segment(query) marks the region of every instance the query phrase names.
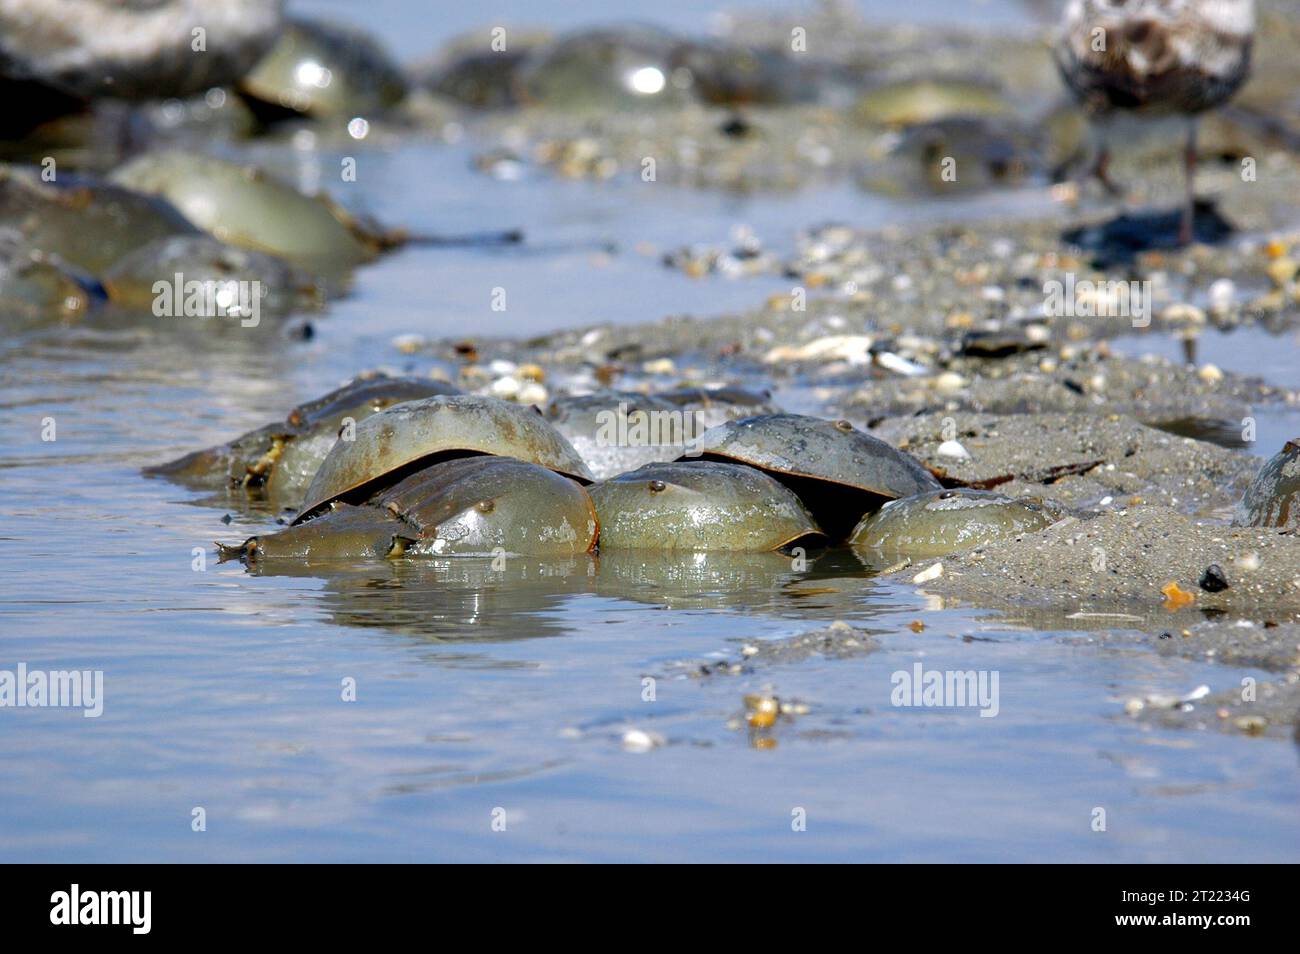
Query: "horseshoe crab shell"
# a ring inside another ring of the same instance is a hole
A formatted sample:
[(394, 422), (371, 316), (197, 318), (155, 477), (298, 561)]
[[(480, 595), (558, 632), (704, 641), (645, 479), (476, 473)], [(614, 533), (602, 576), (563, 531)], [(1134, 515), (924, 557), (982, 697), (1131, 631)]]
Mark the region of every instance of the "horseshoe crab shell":
[(485, 50), (478, 34), (467, 35), (463, 40), (454, 41), (439, 61), (424, 68), (419, 84), (434, 93), (471, 108), (485, 110), (510, 108), (518, 105), (516, 74), (528, 56), (540, 43), (549, 41), (550, 37), (542, 34), (526, 34), (522, 37), (512, 31), (507, 50)]
[(346, 419), (362, 420), (391, 405), (437, 394), (460, 393), (456, 387), (439, 381), (378, 375), (355, 380), (291, 411), (286, 420), (261, 427), (223, 444), (145, 470), (145, 474), (166, 476), (188, 486), (212, 489), (235, 487), (259, 491), (278, 504), (297, 504), (334, 443)]
[(598, 526), (595, 509), (586, 490), (576, 482), (542, 466), (507, 457), (483, 456), (442, 461), (409, 475), (361, 505), (338, 503), (316, 518), (272, 535), (252, 537), (239, 547), (219, 547), (223, 556), (250, 559), (342, 560), (410, 555), (437, 556), (567, 555), (589, 552), (596, 545)]
[(196, 225), (225, 242), (245, 248), (278, 255), (298, 264), (329, 270), (350, 268), (372, 258), (375, 252), (355, 236), (339, 208), (323, 196), (308, 196), (257, 167), (173, 149), (143, 154), (113, 172), (111, 181), (143, 193), (165, 197)]
[(1287, 442), (1279, 453), (1266, 462), (1249, 486), (1237, 507), (1233, 522), (1237, 526), (1277, 527), (1295, 531), (1300, 530), (1300, 437)]
[(166, 200), (94, 179), (69, 176), (65, 181), (46, 183), (30, 170), (0, 165), (0, 226), (11, 226), (26, 245), (35, 250), (58, 255), (63, 262), (97, 276), (142, 245), (158, 238), (201, 234), (197, 228)]
[(653, 395), (659, 399), (668, 402), (692, 414), (697, 425), (707, 429), (731, 420), (760, 415), (779, 413), (779, 409), (771, 402), (771, 394), (766, 391), (754, 391), (732, 386), (715, 387), (682, 387)]
[(863, 93), (855, 107), (856, 118), (871, 125), (906, 126), (958, 116), (992, 116), (1008, 114), (1012, 109), (996, 84), (977, 78), (921, 77), (882, 84)]
[(526, 460), (587, 483), (592, 480), (590, 472), (570, 443), (544, 419), (538, 410), (491, 397), (464, 395), (443, 395), (397, 404), (357, 424), (354, 441), (337, 441), (315, 475), (295, 523), (302, 523), (331, 501), (369, 497), (383, 482), (396, 480), (409, 468), (426, 466), (440, 458), (481, 454), (506, 456)]
[(294, 409), (287, 417), (287, 423), (296, 429), (295, 437), (283, 445), (274, 467), (266, 481), (267, 494), (275, 499), (299, 501), (346, 425), (350, 427), (389, 407), (404, 402), (442, 394), (460, 394), (460, 389), (451, 384), (432, 380), (379, 376), (356, 381)]
[(864, 514), (879, 508), (885, 501), (941, 488), (938, 482), (918, 461), (883, 441), (855, 429), (848, 421), (830, 421), (802, 415), (771, 414), (730, 421), (704, 432), (680, 461), (694, 458), (738, 462), (767, 472), (795, 492), (814, 515), (819, 526), (834, 540), (843, 540)]
[(692, 434), (682, 433), (683, 412), (670, 403), (655, 397), (625, 391), (605, 390), (585, 395), (557, 397), (546, 409), (547, 420), (569, 441), (587, 464), (596, 479), (605, 479), (652, 462), (669, 461), (678, 456)]
[(594, 29), (575, 32), (543, 45), (527, 56), (517, 75), (517, 93), (525, 104), (577, 111), (642, 109), (663, 106), (682, 107), (692, 100), (690, 92), (678, 85), (675, 71), (681, 64), (682, 42), (677, 36), (653, 26), (632, 25), (610, 29)]
[[(35, 80), (84, 98), (148, 99), (186, 96), (235, 81), (255, 63), (273, 41), (282, 21), (281, 0), (220, 0), (204, 3), (158, 0), (127, 2), (120, 0), (63, 0), (57, 4), (39, 0), (6, 0), (0, 4), (0, 73)], [(203, 52), (195, 51), (196, 32), (202, 28)]]
[(413, 550), (432, 555), (490, 555), (495, 551), (531, 555), (587, 553), (595, 547), (598, 535), (597, 511), (586, 489), (579, 483), (545, 467), (509, 457), (484, 456), (446, 461), (407, 477), (378, 496), (376, 502), (419, 530)]
[(7, 321), (22, 324), (53, 320), (70, 321), (84, 317), (103, 297), (94, 280), (64, 267), (57, 258), (27, 248), (0, 229), (0, 312)]
[(1043, 505), (1033, 500), (1015, 499), (992, 492), (968, 489), (943, 489), (891, 501), (863, 519), (854, 530), (849, 541), (852, 546), (918, 557), (939, 556), (1002, 539), (1043, 529), (1054, 521)]
[(110, 302), (126, 308), (148, 312), (159, 298), (154, 286), (161, 280), (170, 286), (180, 274), (181, 287), (176, 294), (183, 299), (186, 283), (195, 282), (228, 292), (215, 295), (216, 315), (244, 318), (236, 283), (259, 290), (259, 316), (283, 317), (300, 305), (314, 303), (318, 294), (310, 280), (286, 262), (274, 256), (228, 245), (209, 235), (200, 233), (157, 239), (138, 248), (118, 261), (101, 277)]
[(620, 549), (771, 551), (799, 541), (820, 542), (822, 535), (813, 519), (794, 494), (771, 477), (755, 469), (728, 463), (710, 462), (654, 463), (595, 485), (590, 490), (601, 524), (601, 551)]
[(321, 118), (363, 116), (399, 104), (406, 94), (406, 82), (402, 71), (375, 37), (361, 30), (337, 23), (291, 18), (273, 47), (242, 80), (239, 87), (255, 113), (267, 120), (295, 114)]

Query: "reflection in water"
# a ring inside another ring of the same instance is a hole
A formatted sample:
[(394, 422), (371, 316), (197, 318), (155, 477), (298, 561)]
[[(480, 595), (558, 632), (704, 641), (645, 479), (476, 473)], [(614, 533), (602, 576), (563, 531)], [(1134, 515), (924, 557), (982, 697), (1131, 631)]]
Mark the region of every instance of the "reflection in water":
[(663, 606), (669, 609), (726, 609), (800, 616), (855, 615), (863, 612), (864, 590), (863, 569), (849, 550), (837, 549), (811, 553), (800, 559), (780, 553), (613, 551), (600, 555), (595, 590), (601, 596)]
[(813, 619), (862, 617), (890, 607), (875, 597), (868, 608), (869, 581), (852, 550), (835, 549), (809, 555), (802, 561), (780, 553), (624, 551), (551, 560), (513, 556), (506, 558), (414, 558), (343, 564), (264, 559), (248, 568), (250, 576), (313, 578), (324, 582), (312, 599), (332, 622), (345, 626), (376, 627), (430, 642), (505, 641), (573, 633), (558, 620), (566, 602), (577, 595), (683, 610), (729, 610)]
[(332, 622), (345, 626), (375, 627), (428, 641), (503, 641), (560, 635), (567, 631), (555, 612), (568, 597), (591, 592), (596, 566), (593, 556), (586, 554), (550, 561), (515, 556), (503, 559), (462, 557), (441, 559), (426, 558), (339, 564), (265, 560), (248, 569), (251, 575), (308, 577), (322, 579), (325, 587), (317, 594), (318, 604)]

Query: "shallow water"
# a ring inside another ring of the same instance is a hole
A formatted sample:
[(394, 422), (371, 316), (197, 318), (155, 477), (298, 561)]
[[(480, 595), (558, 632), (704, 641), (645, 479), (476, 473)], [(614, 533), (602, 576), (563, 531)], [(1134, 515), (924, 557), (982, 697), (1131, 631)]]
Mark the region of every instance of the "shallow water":
[[(359, 205), (423, 231), (523, 226), (540, 251), (409, 249), (359, 272), (354, 294), (313, 319), (315, 338), (292, 343), (272, 327), (212, 334), (183, 324), (114, 331), (80, 328), (6, 332), (0, 340), (0, 474), (0, 669), (103, 669), (106, 707), (97, 720), (68, 709), (6, 709), (0, 715), (0, 858), (7, 860), (876, 860), (1289, 861), (1300, 847), (1298, 752), (1290, 743), (1145, 729), (1122, 714), (1131, 695), (1227, 689), (1252, 672), (1157, 657), (1135, 633), (1131, 651), (1099, 647), (1077, 634), (1024, 630), (962, 608), (936, 609), (911, 591), (875, 581), (849, 553), (825, 553), (799, 572), (782, 556), (646, 561), (608, 557), (557, 562), (452, 560), (256, 573), (215, 561), (210, 542), (239, 540), (267, 523), (203, 503), (199, 495), (141, 475), (140, 468), (260, 425), (370, 365), (402, 365), (393, 334), (484, 335), (751, 307), (768, 293), (763, 280), (694, 282), (631, 249), (723, 240), (737, 220), (751, 224), (771, 247), (789, 246), (796, 229), (832, 217), (868, 228), (903, 215), (903, 207), (848, 189), (758, 200), (543, 179), (504, 184), (470, 172), (466, 148), (424, 143), (362, 156)], [(861, 656), (766, 665), (749, 675), (687, 678), (688, 664), (739, 656), (741, 643), (792, 636), (841, 618), (875, 633), (879, 648)], [(891, 706), (891, 676), (920, 662), (927, 668), (998, 672), (999, 713)], [(811, 710), (772, 731), (773, 749), (729, 725), (747, 693), (768, 689)], [(620, 739), (631, 728), (661, 734), (668, 744), (647, 753), (625, 752)], [(948, 204), (907, 209), (912, 216), (977, 216), (987, 208)], [(487, 307), (491, 287), (510, 288), (508, 319)], [(610, 240), (623, 251), (597, 267), (587, 246)], [(999, 210), (1043, 200), (1033, 192), (996, 198)], [(206, 809), (207, 831), (190, 830), (195, 807)], [(40, 440), (44, 418), (55, 418), (57, 441)], [(356, 680), (356, 702), (342, 701), (342, 680)], [(1091, 829), (1097, 807), (1106, 809), (1107, 831)], [(807, 831), (791, 830), (801, 808)]]
[[(1271, 384), (1294, 389), (1300, 382), (1300, 334), (1293, 330), (1274, 334), (1255, 325), (1225, 331), (1209, 327), (1198, 336), (1193, 357), (1198, 364), (1214, 364), (1222, 370), (1242, 375), (1258, 377)], [(1300, 408), (1276, 405), (1249, 410), (1256, 423), (1255, 442), (1247, 448), (1250, 453), (1268, 458), (1279, 451), (1286, 442), (1300, 436)], [(1116, 339), (1112, 347), (1116, 353), (1131, 356), (1155, 355), (1173, 361), (1185, 361), (1187, 357), (1183, 340), (1174, 334), (1149, 333)]]

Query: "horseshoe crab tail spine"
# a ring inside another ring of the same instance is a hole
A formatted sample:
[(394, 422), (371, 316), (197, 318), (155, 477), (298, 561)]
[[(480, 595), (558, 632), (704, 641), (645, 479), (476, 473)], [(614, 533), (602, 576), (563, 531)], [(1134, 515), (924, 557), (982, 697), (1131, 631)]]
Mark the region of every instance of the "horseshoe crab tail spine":
[(525, 237), (523, 230), (517, 228), (495, 232), (470, 233), (459, 235), (444, 235), (424, 233), (405, 233), (393, 236), (399, 244), (438, 247), (471, 247), (522, 244)]

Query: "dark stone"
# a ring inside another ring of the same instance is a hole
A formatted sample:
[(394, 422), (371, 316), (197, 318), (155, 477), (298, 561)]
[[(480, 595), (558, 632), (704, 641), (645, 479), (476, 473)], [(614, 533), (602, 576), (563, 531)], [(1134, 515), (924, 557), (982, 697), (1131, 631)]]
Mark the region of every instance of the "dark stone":
[(1216, 564), (1211, 564), (1206, 568), (1199, 581), (1200, 588), (1211, 593), (1223, 591), (1229, 588), (1229, 584), (1220, 566)]
[(734, 115), (728, 119), (719, 126), (719, 132), (727, 136), (735, 138), (742, 138), (748, 136), (752, 129), (752, 125), (739, 115)]

